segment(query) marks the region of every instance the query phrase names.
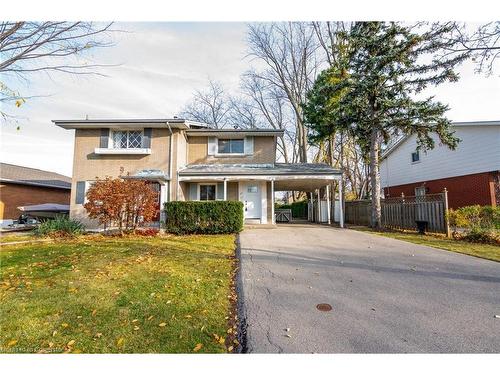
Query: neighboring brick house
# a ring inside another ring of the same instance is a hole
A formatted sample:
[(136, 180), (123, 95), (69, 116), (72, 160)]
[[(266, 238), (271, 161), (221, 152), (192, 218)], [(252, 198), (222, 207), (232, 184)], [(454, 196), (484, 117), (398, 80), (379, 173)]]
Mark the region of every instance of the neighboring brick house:
[(387, 150), (383, 155), (380, 169), (382, 186), (386, 197), (393, 197), (403, 195), (414, 195), (440, 193), (446, 188), (448, 192), (448, 202), (450, 208), (456, 208), (474, 204), (500, 206), (500, 121), (485, 121), (481, 122), (459, 122), (451, 124), (455, 134), (461, 141), (455, 151), (451, 150), (446, 146), (440, 144), (436, 135), (433, 136), (436, 142), (435, 149), (424, 151), (416, 151), (416, 135), (404, 137)]
[(10, 224), (19, 217), (23, 213), (17, 207), (22, 206), (48, 203), (69, 204), (70, 200), (71, 184), (71, 178), (57, 173), (5, 163), (0, 163), (0, 222), (1, 226)]
[[(290, 190), (316, 192), (320, 189), (327, 190), (330, 183), (341, 179), (341, 172), (327, 165), (302, 163), (286, 164), (276, 162), (276, 138), (283, 136), (283, 130), (267, 129), (213, 129), (205, 124), (177, 118), (164, 119), (53, 120), (55, 124), (65, 129), (75, 129), (75, 139), (72, 188), (70, 210), (70, 216), (83, 222), (90, 228), (99, 226), (95, 221), (89, 220), (85, 208), (86, 191), (96, 178), (113, 177), (134, 178), (149, 181), (159, 192), (159, 208), (164, 202), (179, 200), (241, 200), (244, 204), (244, 214), (247, 222), (265, 224), (275, 222), (274, 211), (274, 192)], [(330, 204), (327, 209), (318, 209), (318, 217), (330, 219)]]

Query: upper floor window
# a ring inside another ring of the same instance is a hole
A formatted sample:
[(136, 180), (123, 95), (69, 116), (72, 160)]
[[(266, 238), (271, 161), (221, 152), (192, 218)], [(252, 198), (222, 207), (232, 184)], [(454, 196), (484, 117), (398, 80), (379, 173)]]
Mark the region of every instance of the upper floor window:
[(132, 131), (113, 131), (113, 148), (122, 149), (133, 149), (142, 148), (142, 143), (143, 135), (142, 131), (138, 130)]
[(411, 154), (411, 159), (413, 164), (414, 163), (420, 161), (420, 157), (418, 149), (417, 151), (416, 151)]
[(218, 139), (218, 153), (221, 154), (243, 154), (244, 152), (244, 139)]

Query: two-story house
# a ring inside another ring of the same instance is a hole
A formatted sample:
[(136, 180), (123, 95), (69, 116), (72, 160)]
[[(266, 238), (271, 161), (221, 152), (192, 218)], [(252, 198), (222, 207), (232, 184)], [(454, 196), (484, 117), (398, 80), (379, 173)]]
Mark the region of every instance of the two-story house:
[[(159, 192), (159, 209), (166, 201), (183, 200), (241, 200), (244, 204), (245, 221), (249, 223), (267, 224), (274, 223), (274, 191), (298, 191), (313, 192), (317, 198), (321, 188), (324, 196), (329, 184), (334, 180), (341, 181), (342, 172), (324, 164), (300, 163), (288, 164), (276, 162), (276, 138), (283, 136), (283, 130), (265, 129), (213, 129), (204, 124), (176, 118), (171, 119), (106, 120), (54, 120), (55, 124), (65, 129), (75, 129), (75, 137), (70, 216), (83, 222), (89, 227), (96, 227), (97, 223), (88, 219), (84, 205), (87, 188), (96, 178), (113, 177), (136, 178), (150, 181)], [(326, 217), (330, 221), (330, 204), (317, 206), (320, 211), (324, 205), (328, 213), (319, 214), (317, 218)], [(343, 216), (341, 211), (340, 222), (343, 226)]]
[(500, 121), (481, 121), (477, 122), (458, 122), (452, 123), (452, 128), (460, 141), (455, 151), (441, 144), (436, 134), (432, 135), (435, 141), (435, 148), (427, 151), (417, 150), (416, 135), (405, 136), (387, 149), (383, 154), (380, 168), (381, 182), (386, 197), (394, 197), (403, 195), (410, 196), (440, 193), (446, 188), (448, 192), (449, 208), (456, 208), (475, 204), (496, 206), (500, 204)]

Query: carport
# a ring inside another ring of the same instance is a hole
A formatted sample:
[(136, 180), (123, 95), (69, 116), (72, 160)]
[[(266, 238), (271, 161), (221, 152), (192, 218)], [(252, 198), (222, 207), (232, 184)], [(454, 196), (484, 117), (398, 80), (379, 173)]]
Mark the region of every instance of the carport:
[(190, 165), (179, 171), (179, 193), (178, 200), (239, 200), (243, 202), (246, 223), (257, 224), (276, 224), (276, 218), (274, 204), (276, 191), (299, 191), (309, 193), (309, 204), (308, 221), (319, 222), (331, 224), (331, 214), (330, 187), (331, 183), (337, 181), (339, 185), (339, 196), (334, 205), (337, 209), (339, 226), (344, 227), (342, 183), (342, 172), (326, 164), (320, 163), (276, 163), (272, 164), (202, 164)]

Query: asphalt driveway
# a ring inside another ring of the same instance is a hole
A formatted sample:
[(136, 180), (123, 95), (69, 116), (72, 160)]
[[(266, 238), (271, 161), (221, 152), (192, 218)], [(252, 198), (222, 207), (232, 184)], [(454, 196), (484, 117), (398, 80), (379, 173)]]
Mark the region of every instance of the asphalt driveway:
[[(360, 232), (313, 225), (284, 225), (274, 229), (246, 229), (240, 234), (243, 302), (247, 328), (247, 351), (261, 353), (403, 353), (407, 352), (442, 353), (500, 352), (500, 319), (494, 316), (500, 314), (500, 263)], [(321, 303), (331, 304), (332, 311), (321, 312), (315, 307)]]

